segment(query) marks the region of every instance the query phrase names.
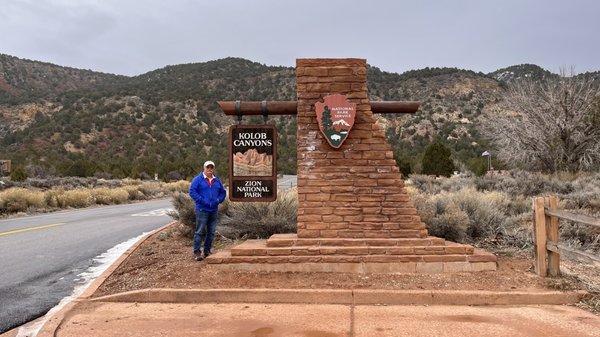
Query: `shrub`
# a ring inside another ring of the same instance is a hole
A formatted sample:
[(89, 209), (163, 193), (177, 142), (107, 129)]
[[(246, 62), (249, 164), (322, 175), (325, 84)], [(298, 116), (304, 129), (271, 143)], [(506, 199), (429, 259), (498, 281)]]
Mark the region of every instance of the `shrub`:
[(445, 191), (457, 191), (466, 188), (475, 187), (473, 180), (469, 175), (459, 175), (448, 178), (444, 178), (425, 175), (418, 175), (414, 174), (409, 177), (407, 183), (425, 193), (432, 194), (436, 194)]
[(88, 177), (93, 176), (96, 170), (97, 170), (97, 166), (92, 162), (86, 159), (82, 158), (77, 160), (76, 160), (63, 172), (65, 176)]
[(407, 177), (412, 173), (412, 169), (410, 161), (406, 158), (405, 157), (401, 157), (399, 154), (395, 154), (396, 158), (396, 162), (403, 177)]
[(30, 164), (25, 167), (25, 171), (28, 177), (46, 178), (52, 170), (50, 168), (50, 170), (44, 167), (43, 166)]
[[(526, 222), (531, 220), (530, 201), (522, 196), (512, 197), (500, 192), (477, 191), (472, 187), (465, 187), (460, 190), (435, 192), (434, 194), (424, 193), (419, 189), (408, 186), (407, 190), (410, 194), (422, 218), (431, 234), (454, 241), (463, 242), (484, 242), (502, 245), (517, 245), (522, 248), (531, 244), (530, 233), (531, 224)], [(452, 180), (452, 178), (443, 180)]]
[(510, 171), (510, 173), (501, 175), (480, 177), (474, 180), (478, 190), (497, 191), (501, 191), (511, 195), (537, 196), (546, 193), (568, 194), (574, 191), (574, 186), (572, 182), (553, 175), (546, 175), (539, 173), (535, 173), (524, 171)]
[(172, 204), (175, 210), (168, 214), (175, 220), (179, 221), (180, 225), (179, 230), (183, 235), (192, 238), (195, 228), (195, 203), (187, 193), (179, 192), (173, 193)]
[(25, 171), (22, 167), (18, 166), (10, 173), (11, 180), (16, 181), (24, 181), (27, 179), (27, 175)]
[(45, 197), (45, 201), (48, 206), (51, 207), (55, 208), (60, 207), (60, 205), (58, 201), (58, 196), (63, 194), (65, 190), (61, 189), (50, 189), (52, 190), (47, 190), (44, 195)]
[(166, 174), (166, 180), (171, 182), (172, 181), (178, 181), (186, 178), (184, 177), (186, 176), (182, 175), (179, 171), (171, 171)]
[(432, 235), (441, 237), (453, 241), (460, 242), (464, 241), (469, 220), (468, 215), (453, 202), (441, 203), (438, 200), (436, 216), (431, 219), (430, 224), (428, 228)]
[(230, 202), (220, 221), (220, 233), (224, 236), (231, 239), (248, 238), (267, 238), (274, 234), (281, 233), (291, 233), (296, 232), (296, 221), (298, 202), (297, 192), (295, 189), (279, 193), (277, 200), (269, 203), (251, 202)]
[(165, 189), (171, 192), (189, 192), (190, 182), (186, 180), (179, 180), (179, 181), (167, 183), (164, 185)]
[(0, 213), (10, 213), (27, 211), (30, 207), (37, 208), (43, 208), (46, 204), (43, 192), (39, 191), (29, 190), (22, 188), (10, 188), (0, 192)]
[(87, 207), (93, 204), (94, 200), (90, 191), (85, 189), (75, 189), (73, 190), (67, 190), (62, 193), (57, 194), (56, 197), (59, 207), (63, 208), (72, 207), (79, 208), (83, 207)]
[[(294, 190), (279, 193), (276, 201), (269, 203), (255, 203), (231, 202), (226, 199), (219, 207), (220, 218), (217, 230), (219, 234), (229, 239), (252, 238), (266, 238), (277, 233), (289, 233), (296, 232), (297, 194)], [(178, 192), (173, 194), (172, 202), (175, 210), (168, 215), (181, 222), (180, 233), (192, 238), (195, 227), (195, 206), (194, 202), (187, 193)]]
[(142, 193), (143, 193), (146, 198), (150, 198), (158, 196), (163, 194), (163, 190), (161, 187), (161, 183), (157, 182), (143, 182), (138, 186), (138, 190)]
[(140, 191), (139, 190), (138, 185), (127, 185), (122, 188), (128, 193), (128, 199), (131, 200), (144, 200), (149, 199)]
[(451, 158), (451, 150), (444, 146), (441, 142), (437, 141), (426, 148), (422, 161), (422, 173), (430, 175), (444, 176), (448, 177), (453, 174), (455, 167)]
[(106, 205), (113, 204), (120, 204), (125, 202), (129, 199), (129, 195), (128, 191), (123, 188), (96, 188), (91, 190), (91, 194), (96, 204), (102, 204)]

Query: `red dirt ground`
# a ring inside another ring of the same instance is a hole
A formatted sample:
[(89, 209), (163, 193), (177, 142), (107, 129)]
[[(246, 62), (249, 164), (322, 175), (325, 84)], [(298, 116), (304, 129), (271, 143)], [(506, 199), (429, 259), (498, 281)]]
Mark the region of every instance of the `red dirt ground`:
[[(532, 262), (530, 258), (499, 256), (499, 267), (497, 271), (470, 273), (438, 274), (400, 274), (394, 275), (376, 274), (273, 272), (221, 271), (204, 262), (196, 262), (192, 256), (191, 240), (179, 235), (174, 226), (152, 236), (139, 246), (104, 283), (95, 293), (95, 297), (127, 291), (149, 288), (303, 288), (347, 288), (404, 289), (489, 290), (499, 291), (516, 290), (541, 291), (554, 288), (543, 279), (536, 276), (532, 271)], [(215, 249), (226, 249), (229, 245), (218, 242)]]

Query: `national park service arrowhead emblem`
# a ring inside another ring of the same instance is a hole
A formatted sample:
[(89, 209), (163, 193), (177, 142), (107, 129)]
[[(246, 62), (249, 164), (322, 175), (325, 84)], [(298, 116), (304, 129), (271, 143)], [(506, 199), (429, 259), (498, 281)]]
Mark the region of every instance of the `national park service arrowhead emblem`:
[(339, 148), (347, 137), (355, 121), (356, 111), (356, 104), (349, 102), (346, 96), (341, 94), (331, 94), (333, 95), (328, 95), (323, 98), (324, 102), (319, 102), (315, 103), (315, 107), (317, 119), (320, 129), (330, 145), (335, 148)]

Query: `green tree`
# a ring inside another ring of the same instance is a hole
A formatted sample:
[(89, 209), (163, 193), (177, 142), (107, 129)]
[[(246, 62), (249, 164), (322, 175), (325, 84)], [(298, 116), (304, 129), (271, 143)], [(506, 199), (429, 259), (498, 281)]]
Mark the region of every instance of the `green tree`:
[(408, 177), (412, 172), (412, 169), (411, 164), (409, 160), (405, 158), (400, 158), (396, 160), (398, 166), (401, 173), (404, 178)]
[(67, 176), (71, 176), (84, 177), (93, 176), (96, 171), (96, 165), (92, 162), (84, 158), (81, 158), (76, 160), (68, 167), (64, 173)]
[(451, 153), (450, 149), (444, 146), (441, 142), (437, 141), (432, 144), (428, 146), (423, 156), (422, 163), (422, 173), (430, 175), (450, 176), (455, 169), (455, 167), (451, 158)]
[(472, 158), (467, 161), (467, 165), (468, 169), (472, 171), (475, 175), (480, 176), (484, 176), (487, 171), (488, 167), (487, 166), (487, 159), (482, 157), (474, 157), (476, 158)]

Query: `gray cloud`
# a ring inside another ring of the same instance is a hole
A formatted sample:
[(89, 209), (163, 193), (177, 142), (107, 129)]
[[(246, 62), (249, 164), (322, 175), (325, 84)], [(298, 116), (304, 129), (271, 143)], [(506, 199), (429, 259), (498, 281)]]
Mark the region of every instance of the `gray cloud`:
[(398, 72), (430, 66), (452, 66), (487, 72), (504, 66), (521, 63), (535, 63), (555, 72), (562, 66), (575, 65), (577, 71), (598, 70), (600, 66), (600, 22), (595, 15), (600, 12), (600, 4), (596, 1), (528, 1), (516, 0), (494, 1), (466, 0), (444, 1), (338, 1), (282, 1), (267, 0), (255, 1), (230, 0), (208, 1), (178, 0), (165, 1), (99, 0), (0, 0), (0, 52), (22, 57), (77, 67), (129, 75), (141, 73), (170, 64), (204, 61), (230, 56), (237, 56), (272, 65), (293, 65), (297, 57), (362, 57), (384, 70)]

